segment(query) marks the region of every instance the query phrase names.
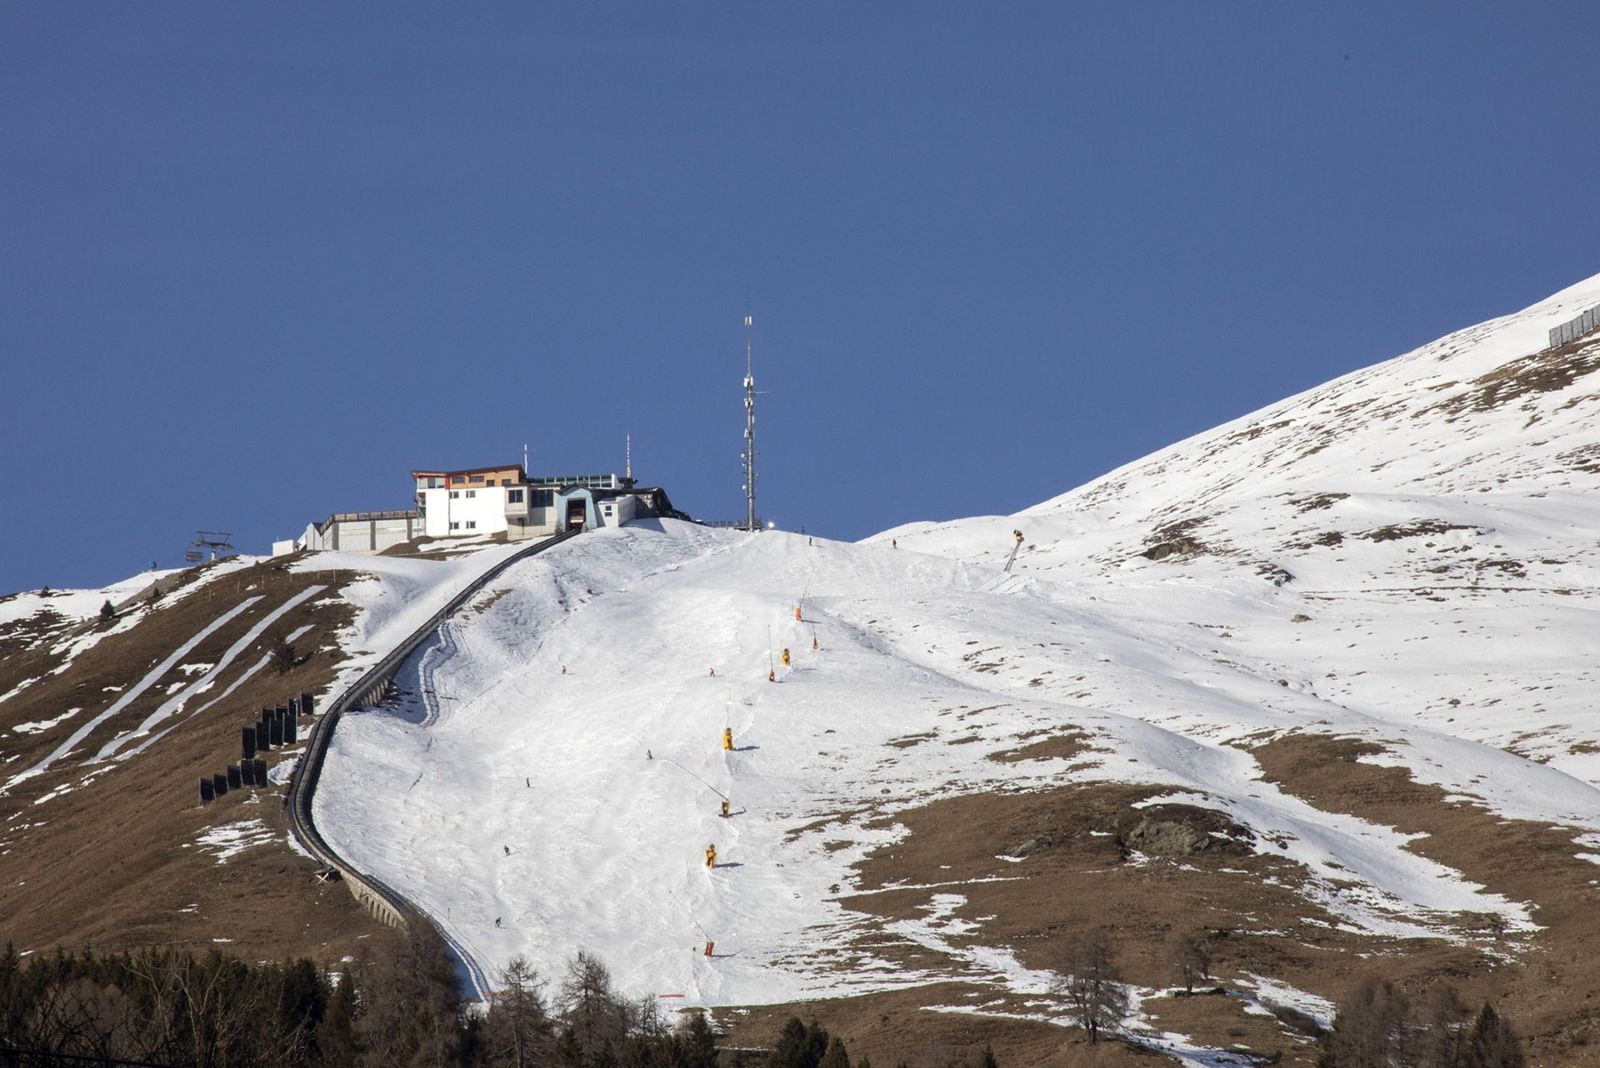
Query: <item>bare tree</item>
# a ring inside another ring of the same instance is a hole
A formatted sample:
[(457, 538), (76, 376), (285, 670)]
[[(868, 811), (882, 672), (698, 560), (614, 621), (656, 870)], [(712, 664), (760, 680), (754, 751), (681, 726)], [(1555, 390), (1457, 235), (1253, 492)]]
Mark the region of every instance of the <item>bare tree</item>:
[(1184, 984), (1186, 993), (1192, 994), (1196, 981), (1203, 981), (1209, 974), (1211, 963), (1211, 949), (1209, 939), (1203, 931), (1192, 930), (1176, 934), (1170, 946), (1174, 968), (1180, 982)]
[(629, 1009), (613, 992), (609, 971), (599, 959), (581, 949), (571, 961), (558, 993), (557, 1005), (566, 1029), (562, 1037), (563, 1051), (575, 1068), (595, 1068), (610, 1062), (626, 1036), (629, 1023)]
[(484, 1042), (491, 1065), (525, 1068), (546, 1062), (552, 1039), (552, 1026), (542, 994), (543, 985), (534, 969), (524, 957), (516, 956), (499, 976), (499, 987), (484, 1023)]
[(1340, 1068), (1387, 1068), (1403, 1060), (1408, 1038), (1408, 1002), (1404, 995), (1387, 982), (1369, 976), (1360, 980), (1338, 1004), (1333, 1029), (1328, 1041), (1329, 1060)]
[(1077, 1023), (1089, 1034), (1091, 1043), (1097, 1042), (1102, 1032), (1112, 1034), (1118, 1031), (1128, 1010), (1128, 996), (1114, 962), (1114, 951), (1104, 932), (1096, 931), (1069, 944), (1063, 960), (1062, 974), (1054, 983), (1055, 992), (1067, 998)]
[(1440, 982), (1431, 989), (1422, 1010), (1419, 1032), (1417, 1036), (1418, 1068), (1461, 1068), (1467, 1037), (1466, 1019), (1467, 1011), (1452, 986)]
[(29, 1046), (64, 1053), (103, 1057), (129, 1056), (135, 1051), (133, 1026), (136, 1016), (135, 1006), (114, 986), (104, 987), (82, 976), (61, 975), (37, 991), (31, 1001), (24, 1033)]
[(649, 1038), (659, 1038), (671, 1034), (671, 1028), (658, 999), (646, 994), (625, 1005), (628, 1011), (628, 1029), (633, 1034)]
[(387, 1068), (391, 1066), (443, 1066), (455, 1062), (461, 1038), (460, 1008), (453, 963), (437, 933), (426, 924), (413, 923), (398, 935), (394, 951), (379, 954), (362, 974), (367, 986), (360, 992), (360, 1010), (355, 1019), (355, 1038), (363, 1053), (365, 1064)]

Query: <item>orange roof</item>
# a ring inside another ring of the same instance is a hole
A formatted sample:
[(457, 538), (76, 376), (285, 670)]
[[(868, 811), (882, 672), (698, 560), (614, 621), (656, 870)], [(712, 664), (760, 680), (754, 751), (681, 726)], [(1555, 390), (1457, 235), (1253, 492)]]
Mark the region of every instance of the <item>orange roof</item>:
[(411, 477), (451, 477), (463, 475), (480, 474), (510, 470), (521, 470), (520, 463), (515, 463), (463, 469), (439, 470), (415, 470), (411, 472)]

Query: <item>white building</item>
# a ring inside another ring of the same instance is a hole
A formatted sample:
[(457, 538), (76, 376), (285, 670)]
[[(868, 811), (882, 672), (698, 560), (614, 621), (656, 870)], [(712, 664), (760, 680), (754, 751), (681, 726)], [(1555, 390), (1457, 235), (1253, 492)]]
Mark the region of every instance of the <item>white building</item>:
[(632, 479), (611, 473), (529, 477), (517, 466), (443, 471), (412, 471), (425, 536), (446, 537), (505, 533), (509, 540), (548, 536), (574, 528), (585, 529), (624, 525), (644, 516), (677, 514), (661, 488), (636, 488)]
[(303, 550), (328, 550), (367, 553), (376, 553), (423, 536), (422, 517), (416, 510), (352, 513), (335, 513), (322, 522), (308, 524), (300, 538), (272, 542), (272, 555), (277, 556)]
[(569, 530), (624, 525), (642, 518), (667, 515), (688, 519), (673, 508), (663, 489), (636, 487), (632, 479), (612, 473), (527, 477), (519, 466), (499, 466), (450, 471), (413, 471), (416, 510), (366, 513), (337, 513), (321, 523), (310, 524), (298, 539), (273, 542), (273, 556), (304, 550), (335, 550), (375, 553), (420, 537), (443, 538), (501, 534), (511, 541), (546, 537)]
[(531, 510), (530, 494), (520, 467), (512, 466), (446, 471), (413, 471), (417, 504), (422, 516), (425, 536), (437, 538), (506, 533), (514, 540), (526, 537), (557, 533), (550, 499), (540, 497), (541, 507)]

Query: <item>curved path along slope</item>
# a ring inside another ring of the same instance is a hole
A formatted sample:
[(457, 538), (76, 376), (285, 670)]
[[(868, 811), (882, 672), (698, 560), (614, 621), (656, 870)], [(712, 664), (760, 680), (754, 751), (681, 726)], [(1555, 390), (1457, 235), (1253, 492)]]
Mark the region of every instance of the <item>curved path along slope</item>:
[(360, 871), (331, 846), (316, 827), (312, 817), (312, 800), (317, 788), (329, 744), (342, 714), (384, 696), (397, 669), (455, 612), (508, 567), (572, 537), (577, 532), (568, 532), (536, 543), (498, 563), (466, 585), (452, 600), (345, 690), (315, 722), (309, 736), (307, 746), (291, 777), (288, 801), (291, 831), (302, 846), (314, 857), (339, 874), (354, 895), (384, 921), (398, 926), (421, 919), (437, 928), (456, 957), (465, 984), (481, 999), (490, 989), (481, 967), (445, 932), (442, 926), (382, 880)]

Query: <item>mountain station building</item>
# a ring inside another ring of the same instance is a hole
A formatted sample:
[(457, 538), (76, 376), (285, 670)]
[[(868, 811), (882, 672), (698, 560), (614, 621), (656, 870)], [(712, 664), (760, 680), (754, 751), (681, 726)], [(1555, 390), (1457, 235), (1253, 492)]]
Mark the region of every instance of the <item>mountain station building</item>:
[(416, 507), (409, 510), (359, 513), (335, 513), (322, 522), (309, 524), (300, 538), (273, 543), (274, 556), (301, 550), (333, 550), (375, 553), (419, 537), (446, 538), (503, 534), (510, 541), (547, 537), (573, 529), (585, 530), (624, 525), (642, 518), (659, 517), (690, 518), (674, 508), (663, 488), (638, 486), (631, 477), (608, 473), (530, 477), (517, 465), (450, 470), (412, 470)]

